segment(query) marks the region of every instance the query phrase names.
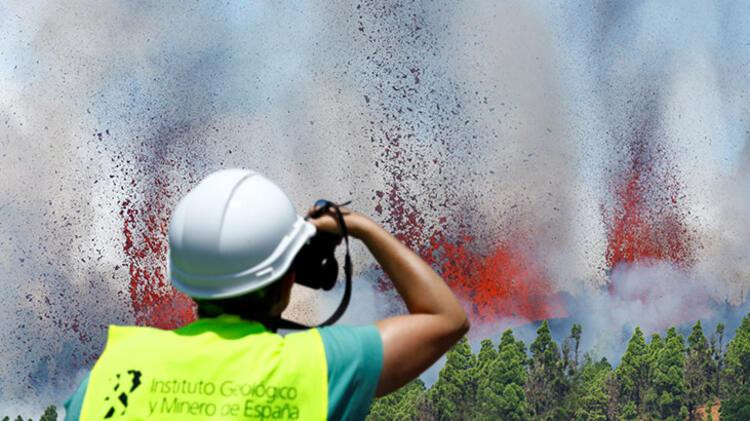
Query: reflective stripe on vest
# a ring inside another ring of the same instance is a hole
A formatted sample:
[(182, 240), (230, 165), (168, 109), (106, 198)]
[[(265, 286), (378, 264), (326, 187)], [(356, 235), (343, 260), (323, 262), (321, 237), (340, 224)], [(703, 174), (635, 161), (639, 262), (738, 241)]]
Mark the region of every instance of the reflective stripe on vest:
[(143, 327), (110, 326), (104, 351), (92, 370), (81, 413), (81, 420), (323, 420), (327, 417), (328, 396), (327, 369), (324, 348), (318, 331), (313, 329), (283, 337), (265, 330), (261, 324), (243, 321), (237, 317), (225, 315), (215, 319), (202, 319), (174, 331)]

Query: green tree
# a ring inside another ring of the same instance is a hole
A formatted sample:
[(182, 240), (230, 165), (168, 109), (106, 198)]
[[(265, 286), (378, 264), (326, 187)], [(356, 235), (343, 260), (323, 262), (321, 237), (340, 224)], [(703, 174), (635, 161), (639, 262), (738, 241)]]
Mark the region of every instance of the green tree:
[(687, 409), (685, 405), (683, 371), (685, 350), (682, 336), (678, 334), (674, 327), (669, 329), (663, 343), (662, 347), (658, 352), (653, 369), (653, 391), (656, 399), (653, 414), (656, 419), (671, 421), (682, 419), (687, 415)]
[(623, 416), (630, 413), (630, 408), (634, 407), (636, 411), (641, 410), (645, 395), (650, 385), (650, 375), (649, 350), (645, 342), (643, 334), (640, 328), (636, 327), (634, 332), (629, 341), (626, 351), (616, 372), (618, 382), (620, 387), (619, 394), (620, 402), (623, 408)]
[(711, 340), (711, 349), (713, 360), (714, 371), (713, 375), (714, 379), (714, 385), (713, 390), (716, 397), (722, 397), (721, 380), (723, 374), (724, 360), (724, 353), (725, 353), (723, 341), (725, 327), (723, 323), (718, 323)]
[(498, 357), (498, 352), (490, 339), (483, 339), (480, 344), (480, 349), (477, 355), (475, 364), (471, 376), (477, 388), (474, 392), (473, 400), (477, 403), (473, 409), (474, 414), (473, 418), (481, 417), (482, 412), (481, 403), (478, 399), (478, 395), (483, 387), (482, 382), (486, 379), (491, 376), (491, 372), (493, 363)]
[(617, 372), (613, 371), (607, 375), (605, 382), (606, 393), (608, 397), (607, 406), (607, 420), (617, 420), (622, 408), (622, 402), (620, 394), (621, 389)]
[(57, 411), (55, 406), (51, 405), (46, 408), (44, 412), (39, 421), (56, 421), (57, 419)]
[(497, 359), (498, 353), (492, 341), (488, 339), (485, 339), (481, 341), (479, 352), (476, 359), (476, 364), (473, 371), (473, 378), (480, 379), (488, 375), (492, 362)]
[(708, 401), (712, 394), (713, 385), (712, 374), (714, 370), (711, 352), (708, 342), (703, 333), (701, 322), (697, 321), (694, 325), (688, 340), (687, 354), (685, 358), (684, 372), (685, 396), (686, 405), (691, 415), (691, 419), (697, 407)]
[(720, 421), (745, 421), (750, 420), (750, 394), (744, 393), (746, 394), (738, 394), (733, 397), (722, 402), (722, 404), (719, 410), (720, 414)]
[(531, 414), (537, 419), (547, 419), (565, 417), (559, 413), (560, 405), (564, 398), (567, 388), (567, 384), (563, 369), (563, 365), (557, 345), (552, 339), (547, 320), (544, 321), (537, 331), (537, 336), (530, 346), (531, 358), (526, 387), (526, 396)]
[(571, 345), (571, 339), (568, 337), (563, 340), (561, 348), (562, 362), (563, 371), (567, 376), (571, 377), (575, 374), (574, 367)]
[(526, 379), (526, 359), (525, 346), (522, 341), (516, 341), (510, 328), (504, 332), (501, 338), (496, 357), (492, 361), (485, 376), (480, 379), (477, 394), (477, 411), (475, 419), (480, 420), (498, 420), (519, 421), (528, 419), (527, 414), (524, 387)]
[(580, 343), (582, 336), (582, 326), (579, 324), (574, 324), (571, 328), (571, 338), (574, 340), (575, 344), (574, 351), (575, 349), (576, 355), (579, 351)]
[(653, 333), (650, 341), (648, 345), (647, 361), (649, 376), (648, 375), (649, 383), (647, 389), (643, 397), (643, 405), (638, 410), (644, 413), (658, 414), (658, 395), (653, 386), (653, 379), (656, 377), (657, 373), (658, 360), (664, 347), (664, 342), (658, 333)]
[(573, 403), (575, 418), (578, 421), (606, 421), (607, 417), (609, 398), (607, 391), (607, 382), (612, 368), (605, 358), (595, 363), (587, 353), (579, 370), (577, 390), (572, 393), (574, 396)]
[(620, 418), (621, 421), (638, 421), (638, 410), (635, 401), (628, 401), (624, 406), (622, 410), (622, 414)]
[(580, 343), (582, 335), (582, 326), (579, 324), (573, 324), (571, 331), (570, 336), (569, 336), (573, 343), (573, 351), (574, 351), (572, 364), (571, 365), (573, 373), (577, 372), (578, 365), (580, 360), (579, 359)]
[(409, 421), (418, 419), (417, 404), (420, 398), (424, 396), (425, 392), (425, 385), (421, 380), (416, 379), (397, 390), (383, 397), (376, 399), (371, 406), (369, 413), (366, 419), (369, 421)]
[(563, 341), (562, 348), (562, 356), (564, 372), (570, 377), (575, 375), (580, 361), (579, 356), (580, 343), (582, 331), (581, 325), (577, 324), (573, 324), (569, 336)]
[(734, 337), (728, 344), (724, 360), (724, 371), (729, 393), (727, 395), (730, 397), (734, 397), (739, 394), (750, 394), (750, 314), (744, 317), (735, 333)]
[(658, 333), (652, 333), (650, 341), (648, 345), (648, 359), (651, 371), (653, 371), (655, 365), (658, 359), (659, 354), (663, 350), (664, 346), (664, 342), (661, 337)]
[(471, 351), (468, 341), (465, 336), (448, 351), (446, 363), (438, 375), (438, 379), (429, 392), (430, 403), (434, 411), (434, 415), (437, 420), (457, 420), (470, 419), (473, 413), (475, 392), (473, 375), (475, 364), (475, 358)]

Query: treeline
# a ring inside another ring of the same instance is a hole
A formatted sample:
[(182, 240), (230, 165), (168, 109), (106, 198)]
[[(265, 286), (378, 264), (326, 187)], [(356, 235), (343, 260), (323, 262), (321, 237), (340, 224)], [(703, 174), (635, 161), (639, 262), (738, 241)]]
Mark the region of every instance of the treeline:
[(419, 379), (391, 394), (374, 401), (367, 420), (578, 420), (582, 421), (659, 420), (687, 420), (712, 419), (711, 408), (720, 403), (721, 421), (750, 420), (750, 314), (743, 319), (732, 340), (725, 345), (724, 326), (720, 323), (707, 339), (700, 322), (696, 322), (687, 340), (673, 327), (663, 336), (654, 333), (647, 341), (639, 327), (634, 330), (619, 366), (613, 367), (606, 359), (594, 360), (589, 353), (580, 356), (582, 327), (574, 324), (568, 337), (559, 346), (552, 338), (546, 321), (537, 329), (537, 337), (528, 347), (509, 330), (503, 332), (497, 348), (490, 339), (483, 340), (478, 353), (474, 355), (465, 337), (448, 352), (446, 364), (439, 373), (438, 380), (428, 389)]
[[(55, 406), (48, 406), (45, 410), (41, 417), (40, 416), (39, 421), (56, 421), (58, 416), (57, 411)], [(3, 417), (1, 421), (34, 421), (30, 418), (27, 420), (22, 417), (23, 416), (18, 415), (15, 419), (12, 419), (8, 416)]]
[[(483, 340), (478, 353), (474, 355), (465, 337), (447, 353), (447, 360), (436, 381), (429, 389), (418, 379), (387, 396), (376, 400), (371, 407), (367, 420), (503, 420), (507, 421), (538, 420), (618, 421), (625, 420), (686, 420), (711, 419), (710, 408), (720, 403), (721, 421), (750, 421), (750, 314), (743, 319), (732, 340), (725, 344), (724, 326), (720, 323), (708, 339), (704, 333), (700, 321), (696, 322), (687, 340), (673, 327), (663, 336), (654, 333), (647, 342), (640, 328), (635, 329), (619, 365), (615, 368), (605, 359), (595, 360), (587, 353), (580, 356), (581, 325), (573, 325), (569, 335), (559, 346), (552, 338), (547, 321), (543, 322), (537, 331), (537, 336), (530, 346), (515, 338), (511, 329), (504, 332), (497, 347), (488, 339)], [(39, 421), (55, 421), (57, 417), (56, 407), (49, 406)], [(13, 419), (6, 415), (1, 421), (26, 421), (21, 415)]]

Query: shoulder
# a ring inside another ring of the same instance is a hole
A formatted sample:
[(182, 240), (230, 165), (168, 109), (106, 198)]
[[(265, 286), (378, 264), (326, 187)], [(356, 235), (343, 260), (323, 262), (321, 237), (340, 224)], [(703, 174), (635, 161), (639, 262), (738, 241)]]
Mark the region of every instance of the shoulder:
[(331, 326), (318, 329), (325, 349), (329, 384), (329, 419), (363, 419), (366, 415), (373, 398), (379, 381), (383, 358), (383, 350), (382, 341), (379, 331), (375, 325), (364, 326)]
[(382, 340), (379, 331), (375, 325), (368, 325), (364, 326), (331, 326), (318, 329), (325, 348), (328, 360), (335, 359), (350, 360), (354, 358), (361, 358), (363, 363), (382, 363)]
[(75, 391), (64, 404), (65, 412), (66, 412), (65, 421), (74, 421), (79, 419), (83, 403), (83, 399), (85, 395), (90, 375), (90, 372), (88, 372)]

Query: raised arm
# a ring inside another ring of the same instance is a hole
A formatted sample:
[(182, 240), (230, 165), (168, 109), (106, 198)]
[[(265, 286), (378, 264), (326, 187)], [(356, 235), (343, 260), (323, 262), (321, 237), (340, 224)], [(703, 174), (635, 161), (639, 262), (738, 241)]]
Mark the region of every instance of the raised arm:
[[(440, 276), (421, 258), (374, 222), (360, 214), (349, 212), (344, 218), (352, 236), (363, 241), (390, 279), (407, 306), (409, 314), (387, 318), (376, 323), (382, 337), (384, 357), (382, 370), (376, 394), (381, 396), (397, 389), (415, 378), (439, 358), (469, 330), (469, 323), (465, 313), (459, 302)], [(339, 232), (335, 220), (329, 214), (311, 221), (318, 229), (331, 232)]]

